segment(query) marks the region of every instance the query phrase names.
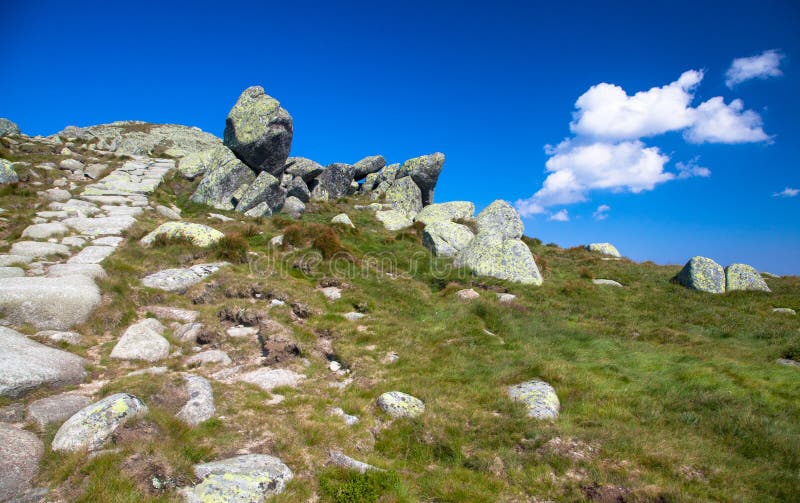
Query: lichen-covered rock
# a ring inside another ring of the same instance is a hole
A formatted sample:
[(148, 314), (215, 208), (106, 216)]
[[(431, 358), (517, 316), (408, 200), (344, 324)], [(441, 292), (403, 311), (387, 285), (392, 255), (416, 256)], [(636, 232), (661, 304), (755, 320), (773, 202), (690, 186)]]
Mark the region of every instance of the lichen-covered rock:
[(11, 162), (4, 159), (0, 159), (0, 184), (4, 184), (17, 183), (19, 180), (18, 174), (15, 171)]
[(341, 163), (335, 163), (328, 166), (315, 180), (316, 184), (311, 191), (311, 199), (317, 201), (324, 201), (337, 199), (347, 195), (353, 180), (353, 167), (347, 164)]
[(507, 392), (509, 397), (514, 401), (522, 403), (527, 409), (527, 416), (537, 419), (556, 419), (560, 411), (560, 402), (554, 388), (549, 384), (540, 380), (532, 380), (520, 384), (508, 387)]
[(153, 318), (147, 318), (128, 327), (113, 349), (110, 355), (111, 358), (129, 360), (140, 360), (154, 362), (167, 358), (169, 354), (170, 344), (162, 335), (165, 328), (159, 321)]
[(208, 380), (200, 376), (191, 375), (186, 377), (186, 389), (189, 399), (176, 416), (177, 417), (188, 424), (194, 426), (213, 417), (216, 412), (212, 387)]
[(699, 256), (695, 256), (687, 262), (683, 268), (671, 281), (691, 289), (711, 293), (724, 293), (726, 284), (725, 273), (722, 267), (711, 259)]
[(0, 310), (8, 321), (16, 325), (29, 324), (40, 330), (66, 330), (76, 324), (86, 321), (93, 310), (100, 304), (101, 298), (99, 289), (91, 278), (80, 275), (53, 278), (33, 277), (16, 277), (0, 279)]
[(376, 219), (382, 223), (387, 230), (392, 231), (396, 231), (410, 227), (414, 224), (409, 217), (404, 213), (397, 210), (393, 209), (391, 210), (377, 211), (375, 214)]
[(268, 172), (265, 171), (260, 173), (254, 182), (250, 184), (238, 200), (235, 210), (244, 213), (264, 202), (269, 209), (269, 214), (276, 212), (283, 206), (286, 196), (286, 192), (280, 185), (280, 180)]
[(167, 239), (184, 239), (199, 247), (208, 247), (215, 243), (225, 236), (223, 233), (206, 225), (186, 222), (171, 221), (161, 224), (154, 230), (141, 239), (140, 243), (144, 246), (150, 246), (155, 242), (158, 237), (162, 236)]
[(493, 202), (477, 215), (476, 220), (479, 234), (486, 233), (505, 239), (518, 239), (522, 237), (524, 230), (524, 226), (518, 213), (508, 202), (501, 200), (497, 200)]
[(20, 129), (17, 124), (6, 118), (0, 118), (0, 137), (3, 136), (17, 135), (20, 134)]
[(751, 266), (744, 264), (732, 264), (725, 268), (726, 286), (726, 291), (742, 290), (749, 291), (757, 291), (770, 292), (770, 289), (758, 271)]
[(222, 146), (213, 149), (206, 172), (202, 180), (191, 197), (192, 202), (209, 205), (217, 209), (228, 210), (233, 210), (235, 205), (234, 195), (240, 187), (248, 185), (255, 180), (255, 175), (252, 170), (238, 159), (230, 149)]
[(0, 423), (0, 501), (7, 502), (28, 501), (24, 496), (26, 491), (30, 489), (32, 483), (39, 471), (39, 466), (44, 450), (41, 440), (31, 432)]
[(431, 204), (424, 207), (413, 219), (426, 225), (436, 222), (443, 221), (466, 220), (472, 219), (475, 209), (473, 202), (463, 201), (454, 201), (438, 204)]
[(286, 197), (295, 197), (304, 203), (310, 202), (311, 193), (306, 183), (300, 176), (294, 178), (287, 184), (286, 191)]
[(293, 131), (293, 120), (287, 111), (281, 107), (279, 101), (266, 94), (261, 86), (251, 86), (244, 91), (228, 114), (224, 135), (223, 143), (256, 172), (266, 171), (275, 176), (282, 174), (291, 146)]
[(282, 213), (288, 214), (294, 218), (298, 218), (304, 213), (306, 208), (304, 203), (299, 198), (292, 196), (287, 197), (281, 210)]
[(409, 177), (405, 177), (394, 181), (391, 185), (385, 192), (385, 198), (386, 202), (396, 209), (404, 214), (407, 218), (412, 219), (423, 209), (422, 193), (416, 183)]
[(112, 123), (93, 126), (86, 128), (77, 128), (70, 126), (50, 137), (78, 138), (87, 140), (98, 139), (98, 148), (126, 155), (152, 155), (157, 149), (175, 157), (181, 157), (189, 153), (202, 151), (221, 145), (221, 140), (212, 134), (204, 132), (198, 128), (180, 125), (166, 124), (155, 124), (136, 121), (120, 121)]
[(443, 153), (437, 152), (437, 153), (426, 155), (411, 159), (405, 161), (396, 173), (396, 180), (409, 175), (422, 191), (422, 200), (424, 205), (433, 204), (434, 189), (446, 158)]
[(489, 232), (480, 233), (456, 256), (455, 265), (459, 267), (468, 267), (475, 275), (486, 276), (526, 284), (541, 285), (543, 280), (530, 250), (525, 243), (518, 239), (505, 239)]
[(622, 256), (621, 255), (614, 245), (607, 243), (589, 243), (585, 248), (589, 251), (597, 252), (609, 256), (618, 258)]
[(30, 403), (27, 409), (27, 416), (30, 421), (37, 425), (38, 429), (44, 429), (47, 425), (60, 422), (67, 419), (85, 407), (91, 404), (91, 400), (87, 397), (73, 393), (64, 393), (57, 395), (43, 398)]
[(474, 235), (468, 227), (446, 220), (440, 220), (427, 225), (424, 230), (422, 241), (424, 246), (430, 250), (433, 254), (438, 256), (453, 257), (468, 246), (474, 237)]
[(379, 155), (366, 157), (360, 160), (353, 165), (353, 179), (357, 181), (362, 180), (370, 174), (376, 173), (385, 167), (386, 162), (383, 156)]
[(286, 161), (285, 168), (285, 172), (296, 177), (300, 177), (303, 181), (307, 183), (313, 180), (323, 172), (325, 168), (321, 165), (313, 160), (301, 157), (289, 157)]
[(408, 417), (411, 418), (419, 416), (424, 412), (425, 406), (423, 402), (417, 398), (402, 392), (396, 391), (392, 391), (381, 394), (377, 401), (377, 405), (386, 413), (394, 418)]
[(190, 153), (183, 157), (178, 164), (178, 172), (185, 178), (191, 180), (204, 175), (211, 165), (211, 160), (216, 149), (209, 149), (198, 152)]
[(264, 501), (267, 496), (283, 493), (286, 485), (293, 477), (292, 471), (279, 459), (273, 456), (258, 454), (248, 454), (218, 461), (196, 465), (194, 469), (195, 475), (202, 481), (193, 487), (182, 490), (186, 503), (209, 503), (213, 502), (238, 503), (251, 503)]
[(116, 430), (120, 426), (129, 420), (147, 413), (147, 408), (144, 403), (135, 396), (125, 393), (119, 393), (107, 397), (95, 403), (84, 408), (72, 416), (59, 428), (52, 442), (52, 450), (57, 451), (78, 451), (84, 449), (93, 451), (101, 448)]

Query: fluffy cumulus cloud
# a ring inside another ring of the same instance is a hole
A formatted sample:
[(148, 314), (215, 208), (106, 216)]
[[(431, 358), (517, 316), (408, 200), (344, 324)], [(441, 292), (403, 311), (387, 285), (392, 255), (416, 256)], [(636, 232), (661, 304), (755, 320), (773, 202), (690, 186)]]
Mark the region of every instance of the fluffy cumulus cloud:
[(685, 140), (691, 143), (737, 143), (771, 141), (771, 137), (764, 132), (759, 114), (745, 109), (742, 101), (737, 98), (726, 104), (722, 97), (714, 97), (694, 107), (695, 90), (705, 77), (702, 71), (688, 70), (674, 82), (630, 95), (620, 86), (604, 83), (593, 86), (577, 99), (570, 128), (574, 135), (555, 146), (546, 146), (545, 150), (550, 157), (546, 162), (547, 176), (541, 188), (530, 197), (516, 201), (517, 210), (524, 216), (549, 213), (548, 208), (587, 201), (590, 192), (600, 190), (637, 193), (651, 190), (659, 184), (672, 180), (711, 176), (710, 169), (697, 165), (697, 158), (687, 163), (678, 162), (673, 170), (664, 169), (670, 159), (658, 147), (645, 145), (642, 139), (672, 132), (682, 132)]
[(780, 66), (783, 55), (778, 51), (773, 49), (765, 51), (759, 55), (734, 59), (730, 67), (726, 73), (726, 85), (732, 89), (735, 85), (751, 79), (766, 79), (772, 77), (777, 77), (783, 75)]
[(799, 193), (800, 195), (800, 189), (794, 188), (786, 187), (783, 191), (774, 193), (772, 197), (796, 197)]
[(592, 217), (596, 220), (604, 220), (608, 218), (611, 207), (605, 204), (600, 204), (597, 208), (593, 213)]
[(564, 209), (563, 209), (549, 216), (548, 220), (562, 222), (566, 222), (570, 220), (568, 213), (568, 210)]

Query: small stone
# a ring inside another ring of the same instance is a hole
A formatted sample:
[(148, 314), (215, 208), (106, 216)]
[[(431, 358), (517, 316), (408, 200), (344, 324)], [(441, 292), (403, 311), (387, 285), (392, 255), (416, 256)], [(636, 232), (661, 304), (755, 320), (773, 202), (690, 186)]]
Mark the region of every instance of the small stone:
[(475, 290), (470, 288), (471, 289), (467, 289), (459, 290), (456, 294), (458, 297), (464, 300), (473, 300), (479, 298), (480, 296)]
[(772, 312), (777, 313), (793, 315), (796, 315), (796, 311), (794, 309), (788, 308), (778, 307), (780, 308), (773, 308)]
[(596, 285), (604, 286), (623, 287), (623, 285), (616, 281), (608, 279), (594, 279), (593, 278), (592, 283)]
[(64, 245), (55, 243), (32, 241), (16, 241), (11, 247), (10, 254), (26, 256), (34, 258), (45, 258), (53, 255), (70, 256), (70, 249)]
[(77, 254), (70, 258), (67, 262), (69, 264), (99, 264), (114, 252), (117, 248), (109, 246), (98, 246), (92, 245), (84, 248)]
[(208, 216), (210, 218), (219, 220), (223, 222), (229, 222), (234, 220), (234, 219), (221, 214), (215, 213), (209, 213)]
[(203, 377), (191, 375), (186, 377), (186, 389), (190, 399), (187, 402), (178, 413), (176, 417), (189, 424), (194, 426), (213, 417), (216, 411), (214, 402), (213, 391), (210, 383)]
[(173, 220), (181, 220), (181, 216), (176, 212), (172, 209), (162, 205), (156, 205), (156, 213), (161, 216), (168, 219)]
[(340, 362), (333, 360), (335, 361), (330, 361), (329, 365), (328, 366), (330, 371), (335, 372), (341, 370), (342, 366)]
[(230, 337), (234, 338), (251, 337), (255, 336), (259, 333), (259, 329), (255, 327), (235, 326), (236, 327), (231, 327), (226, 330), (226, 334)]
[(320, 290), (325, 297), (329, 300), (333, 301), (337, 300), (341, 298), (341, 289), (337, 287), (332, 286), (330, 287), (321, 288)]
[(190, 323), (196, 320), (200, 313), (197, 311), (165, 306), (151, 306), (153, 305), (141, 308), (142, 312), (150, 313), (159, 319), (174, 320), (184, 323)]
[(60, 236), (69, 232), (69, 229), (63, 224), (57, 222), (55, 223), (44, 223), (32, 225), (24, 229), (21, 236), (22, 238), (39, 239), (47, 239), (54, 236)]
[(382, 363), (387, 364), (391, 364), (397, 362), (400, 358), (398, 353), (391, 351), (393, 352), (387, 352), (385, 356), (384, 357), (383, 356)]
[(375, 214), (376, 219), (383, 224), (386, 229), (390, 231), (398, 231), (412, 226), (413, 224), (412, 220), (404, 213), (397, 210), (393, 209), (391, 210), (377, 211)]
[(170, 343), (162, 336), (165, 328), (157, 319), (147, 318), (128, 327), (110, 354), (110, 358), (130, 360), (142, 360), (152, 362), (167, 358), (169, 354)]
[(272, 238), (271, 238), (269, 242), (271, 246), (275, 247), (279, 247), (282, 246), (283, 242), (283, 237), (285, 237), (281, 234), (277, 235)]
[(331, 219), (331, 223), (344, 225), (352, 228), (356, 228), (352, 222), (347, 214), (342, 213), (335, 216)]
[(78, 160), (72, 159), (64, 159), (59, 164), (59, 168), (65, 170), (72, 171), (76, 171), (84, 169), (84, 164)]
[(421, 415), (424, 411), (425, 407), (422, 401), (408, 394), (397, 391), (393, 391), (381, 394), (377, 401), (378, 406), (385, 412), (394, 418), (408, 417), (411, 418)]
[(203, 330), (204, 325), (200, 323), (186, 323), (175, 329), (172, 336), (182, 342), (188, 342), (194, 344), (196, 343)]
[(105, 271), (100, 264), (67, 263), (63, 264), (54, 264), (50, 266), (47, 271), (47, 277), (55, 278), (78, 275), (87, 277), (93, 279), (99, 279), (104, 278), (107, 276)]
[(45, 338), (53, 342), (67, 342), (65, 343), (76, 345), (81, 343), (82, 337), (79, 333), (71, 331), (61, 331), (47, 330), (38, 332), (34, 335), (38, 338)]
[(515, 295), (508, 293), (497, 293), (497, 300), (502, 303), (508, 303), (512, 302), (516, 299), (516, 295)]
[(350, 312), (342, 315), (344, 318), (350, 321), (357, 321), (365, 317), (366, 315), (362, 313), (356, 312)]
[(330, 410), (330, 414), (334, 416), (341, 417), (347, 426), (351, 426), (356, 424), (360, 422), (359, 418), (353, 415), (350, 415), (344, 412), (344, 410), (338, 407), (337, 407)]
[(531, 381), (508, 387), (507, 391), (508, 395), (513, 401), (520, 402), (526, 407), (528, 416), (537, 419), (557, 419), (560, 409), (560, 402), (554, 388), (546, 382), (538, 380), (531, 380)]
[(188, 357), (185, 361), (185, 365), (191, 367), (217, 363), (224, 366), (232, 364), (232, 361), (228, 354), (220, 350), (207, 350)]
[(354, 459), (337, 450), (331, 450), (329, 453), (331, 463), (340, 467), (350, 469), (362, 473), (373, 470), (379, 470), (378, 468), (363, 462)]

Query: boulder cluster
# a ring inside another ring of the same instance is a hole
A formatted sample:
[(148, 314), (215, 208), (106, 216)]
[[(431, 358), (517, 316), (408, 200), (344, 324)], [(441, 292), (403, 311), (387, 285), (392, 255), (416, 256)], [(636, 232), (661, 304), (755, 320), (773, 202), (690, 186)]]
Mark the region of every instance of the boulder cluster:
[(724, 293), (728, 291), (756, 291), (771, 292), (764, 280), (757, 270), (751, 266), (744, 264), (732, 264), (725, 268), (711, 259), (699, 256), (695, 256), (689, 260), (678, 274), (672, 278), (673, 282), (691, 289), (711, 293)]

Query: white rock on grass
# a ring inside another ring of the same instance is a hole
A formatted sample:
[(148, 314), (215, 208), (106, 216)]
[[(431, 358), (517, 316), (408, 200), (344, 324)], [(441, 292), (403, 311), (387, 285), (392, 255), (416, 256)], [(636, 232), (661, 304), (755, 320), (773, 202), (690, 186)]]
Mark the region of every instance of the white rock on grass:
[(588, 251), (597, 252), (609, 256), (618, 258), (622, 256), (621, 255), (614, 245), (609, 243), (591, 243), (584, 246)]
[(470, 288), (471, 289), (465, 289), (459, 290), (456, 294), (460, 299), (467, 300), (473, 300), (479, 298), (480, 296), (474, 289)]
[(172, 220), (181, 220), (181, 216), (177, 212), (170, 208), (159, 204), (156, 208), (156, 213), (165, 218)]
[(623, 285), (616, 281), (608, 279), (594, 279), (593, 278), (592, 283), (596, 285), (605, 286), (622, 287)]
[(91, 404), (91, 400), (85, 396), (73, 393), (63, 393), (61, 394), (52, 396), (37, 400), (28, 405), (27, 410), (27, 416), (29, 420), (35, 424), (38, 428), (43, 429), (48, 425), (54, 423), (59, 423), (67, 419), (77, 412)]
[(0, 423), (0, 501), (15, 502), (29, 501), (24, 498), (26, 491), (31, 488), (31, 484), (39, 472), (39, 466), (44, 450), (41, 440), (31, 432)]
[(407, 417), (411, 418), (419, 416), (424, 412), (425, 406), (421, 400), (405, 393), (397, 391), (383, 393), (377, 400), (377, 405), (385, 412), (393, 418), (398, 418)]
[(70, 255), (69, 247), (61, 244), (55, 243), (32, 241), (18, 241), (11, 245), (10, 254), (30, 257), (35, 258), (44, 258), (57, 255), (66, 256)]
[(227, 328), (226, 333), (229, 337), (236, 338), (253, 337), (259, 333), (259, 329), (255, 327), (237, 326)]
[(141, 360), (153, 362), (167, 358), (169, 354), (170, 343), (162, 336), (165, 328), (157, 319), (147, 318), (128, 327), (110, 354), (110, 358), (130, 360)]
[(201, 423), (213, 417), (216, 411), (214, 401), (213, 391), (211, 385), (208, 380), (200, 376), (191, 375), (186, 377), (186, 389), (189, 399), (176, 416), (183, 421), (193, 426)]
[(320, 288), (321, 293), (329, 300), (335, 301), (341, 298), (341, 289), (332, 285), (331, 287)]
[(353, 228), (355, 227), (348, 215), (344, 213), (342, 213), (335, 216), (331, 219), (331, 223), (343, 225)]
[(344, 421), (346, 425), (351, 426), (356, 424), (360, 422), (359, 418), (356, 416), (347, 414), (343, 409), (337, 407), (330, 410), (330, 414), (334, 416), (340, 417)]
[(333, 449), (329, 453), (329, 458), (331, 463), (337, 466), (355, 471), (361, 473), (365, 473), (372, 470), (378, 471), (381, 470), (371, 465), (354, 459), (337, 450)]
[(363, 319), (366, 315), (362, 313), (356, 312), (350, 312), (342, 315), (344, 318), (350, 321), (357, 321)]
[(107, 397), (84, 408), (72, 416), (59, 428), (52, 442), (52, 450), (57, 451), (79, 451), (85, 449), (93, 451), (101, 448), (118, 428), (127, 421), (147, 413), (147, 408), (144, 403), (135, 396), (125, 393), (119, 393)]
[(777, 308), (773, 308), (772, 312), (777, 313), (793, 315), (796, 315), (796, 311), (794, 309), (788, 308), (781, 307)]
[(516, 295), (515, 295), (508, 293), (497, 293), (497, 300), (502, 303), (508, 303), (512, 302), (516, 299)]
[(520, 384), (508, 387), (507, 391), (508, 395), (513, 401), (522, 403), (526, 407), (528, 416), (537, 419), (557, 419), (560, 409), (560, 402), (554, 388), (549, 384), (540, 380), (532, 380)]
[(223, 502), (230, 503), (250, 503), (264, 501), (268, 496), (282, 493), (285, 489), (286, 485), (293, 477), (292, 471), (278, 458), (272, 456), (259, 454), (249, 454), (194, 466), (195, 475), (202, 480), (193, 487), (181, 491), (187, 503)]
[(280, 387), (297, 387), (306, 377), (306, 376), (287, 369), (261, 368), (256, 370), (234, 376), (234, 380), (253, 384), (267, 391)]
[(16, 325), (29, 324), (40, 330), (66, 330), (76, 324), (86, 321), (93, 310), (100, 304), (101, 298), (99, 290), (93, 280), (85, 276), (77, 275), (58, 278), (21, 277), (0, 279), (0, 308), (7, 320)]
[(21, 236), (22, 238), (37, 239), (47, 239), (51, 237), (63, 235), (69, 233), (69, 229), (64, 225), (58, 222), (51, 223), (43, 223), (31, 225), (24, 229)]
[(211, 364), (229, 365), (233, 362), (226, 352), (219, 350), (208, 350), (192, 355), (185, 360), (184, 364), (189, 367)]

